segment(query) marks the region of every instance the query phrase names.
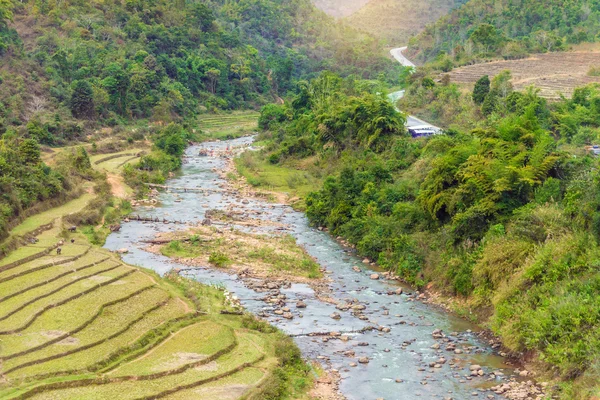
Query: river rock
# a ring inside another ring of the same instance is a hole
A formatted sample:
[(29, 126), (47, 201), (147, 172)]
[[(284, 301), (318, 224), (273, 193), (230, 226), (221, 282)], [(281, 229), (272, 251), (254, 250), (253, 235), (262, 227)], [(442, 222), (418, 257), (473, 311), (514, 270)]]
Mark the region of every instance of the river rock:
[(296, 303), (296, 307), (299, 308), (306, 308), (306, 303), (302, 302), (304, 301), (299, 301)]
[(356, 367), (358, 364), (354, 362), (352, 362), (348, 364), (350, 365), (348, 366), (352, 367)]
[(353, 266), (352, 269), (356, 272), (362, 272), (362, 270), (357, 266)]
[(371, 261), (367, 258), (363, 259), (362, 263), (365, 264), (369, 264), (370, 262)]
[(341, 319), (341, 315), (339, 313), (335, 312), (330, 315), (331, 318), (337, 320)]
[(283, 312), (283, 318), (290, 319), (290, 320), (293, 319), (293, 315), (289, 312), (285, 312), (284, 314)]
[(358, 362), (362, 364), (368, 364), (369, 362), (370, 361), (368, 357), (362, 357), (358, 359)]

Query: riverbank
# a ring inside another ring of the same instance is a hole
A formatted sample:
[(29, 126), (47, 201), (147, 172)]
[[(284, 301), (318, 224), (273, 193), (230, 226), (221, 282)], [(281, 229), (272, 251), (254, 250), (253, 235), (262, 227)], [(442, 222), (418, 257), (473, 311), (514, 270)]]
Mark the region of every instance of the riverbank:
[[(35, 234), (36, 240), (0, 262), (0, 316), (2, 323), (0, 354), (1, 366), (0, 398), (9, 399), (36, 394), (36, 398), (89, 398), (106, 399), (118, 393), (119, 399), (131, 399), (143, 396), (159, 396), (164, 393), (216, 395), (220, 398), (234, 398), (283, 390), (300, 398), (312, 381), (304, 364), (293, 358), (297, 349), (289, 338), (272, 328), (260, 323), (252, 316), (241, 313), (238, 304), (221, 288), (208, 286), (171, 274), (163, 278), (147, 270), (124, 264), (113, 254), (90, 243), (80, 231), (67, 232), (57, 209), (50, 227)], [(279, 378), (264, 379), (271, 375)]]
[[(508, 399), (540, 398), (544, 396), (548, 386), (547, 382), (535, 383), (532, 379), (540, 366), (529, 354), (527, 358), (522, 354), (512, 352), (502, 344), (500, 338), (493, 334), (489, 328), (483, 327), (476, 334), (492, 348), (499, 355), (506, 358), (507, 362), (515, 366), (516, 372), (520, 379), (501, 385), (493, 387), (495, 394), (502, 394)], [(445, 296), (430, 284), (420, 290), (412, 290), (414, 294), (409, 296), (409, 301), (415, 301), (442, 309), (446, 312), (473, 322), (473, 314), (469, 313), (469, 302), (456, 298)], [(239, 190), (243, 191), (247, 195), (265, 197), (265, 192), (248, 183), (246, 178), (235, 168), (240, 165), (233, 160), (228, 160), (226, 169), (220, 173), (221, 178), (225, 178)], [(406, 284), (402, 278), (389, 272), (376, 272), (383, 270), (377, 264), (371, 260), (363, 258), (363, 266), (373, 270), (372, 279), (379, 280), (397, 281)], [(355, 247), (340, 236), (332, 238), (349, 252), (356, 253)], [(271, 198), (277, 198), (289, 204), (289, 194), (284, 192), (267, 192)], [(354, 266), (355, 272), (363, 269), (358, 266)], [(319, 227), (322, 231), (327, 232), (327, 228)]]

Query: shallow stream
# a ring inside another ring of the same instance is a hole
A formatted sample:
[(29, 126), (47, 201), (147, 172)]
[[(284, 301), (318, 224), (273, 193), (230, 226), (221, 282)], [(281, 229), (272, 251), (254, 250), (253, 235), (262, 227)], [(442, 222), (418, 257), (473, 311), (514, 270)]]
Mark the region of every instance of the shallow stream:
[[(294, 337), (306, 358), (318, 360), (327, 368), (338, 369), (341, 376), (340, 390), (349, 399), (357, 400), (386, 399), (484, 399), (493, 393), (484, 389), (499, 383), (513, 372), (476, 334), (477, 327), (429, 305), (413, 300), (411, 288), (405, 287), (402, 295), (387, 294), (400, 286), (395, 282), (370, 279), (371, 270), (327, 234), (309, 226), (305, 216), (287, 206), (250, 198), (247, 202), (229, 192), (216, 191), (204, 194), (196, 192), (161, 193), (159, 207), (139, 207), (133, 214), (177, 221), (195, 225), (200, 223), (208, 209), (231, 209), (246, 212), (254, 217), (288, 224), (288, 230), (316, 261), (328, 270), (334, 299), (356, 299), (367, 308), (364, 313), (370, 320), (364, 322), (348, 311), (337, 310), (334, 305), (316, 299), (311, 288), (300, 283), (283, 290), (294, 317), (290, 321), (272, 313), (272, 309), (260, 299), (265, 295), (247, 288), (236, 276), (210, 268), (188, 270), (181, 273), (202, 282), (222, 284), (239, 298), (246, 308), (256, 314), (269, 314), (268, 321)], [(187, 269), (165, 257), (145, 251), (143, 240), (152, 240), (157, 233), (184, 229), (183, 225), (133, 221), (123, 224), (121, 230), (110, 235), (105, 246), (112, 250), (127, 248), (130, 252), (122, 256), (125, 262), (153, 269), (162, 274), (174, 268)], [(169, 181), (167, 185), (180, 187), (217, 188), (224, 182), (217, 172), (225, 168), (226, 161), (218, 157), (198, 156), (200, 148), (220, 149), (251, 143), (252, 138), (247, 137), (234, 140), (193, 146), (186, 150), (186, 161), (180, 176)], [(349, 333), (350, 341), (332, 340), (325, 342), (319, 337), (304, 336), (310, 332), (331, 332)], [(480, 364), (486, 375), (471, 378), (469, 368), (471, 364)], [(382, 326), (392, 328), (388, 333), (375, 330), (362, 333), (353, 333), (367, 326)], [(445, 350), (449, 339), (464, 353), (460, 354)], [(440, 328), (447, 337), (434, 339), (431, 332)], [(370, 363), (349, 366), (363, 356), (369, 357)], [(308, 306), (298, 310), (294, 305), (299, 298)], [(430, 368), (440, 357), (445, 357), (447, 362)], [(501, 371), (505, 376), (490, 377), (489, 372)], [(356, 357), (346, 357), (343, 353), (349, 350), (355, 351)], [(336, 311), (342, 318), (335, 320), (329, 316)], [(355, 272), (352, 266), (359, 266), (363, 272)], [(438, 342), (440, 349), (431, 348)]]

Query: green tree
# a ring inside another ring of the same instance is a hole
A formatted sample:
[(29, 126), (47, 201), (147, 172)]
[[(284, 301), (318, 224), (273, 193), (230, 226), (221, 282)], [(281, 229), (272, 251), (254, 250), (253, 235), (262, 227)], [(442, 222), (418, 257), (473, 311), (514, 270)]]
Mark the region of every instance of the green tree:
[(481, 110), (484, 115), (488, 116), (494, 112), (498, 108), (499, 102), (498, 98), (499, 96), (497, 91), (495, 90), (491, 90), (485, 97), (485, 98), (481, 106)]
[(483, 53), (488, 53), (497, 50), (498, 46), (502, 43), (503, 39), (501, 32), (496, 29), (493, 25), (487, 24), (480, 24), (472, 33), (470, 36), (470, 40), (481, 48)]
[(476, 81), (473, 91), (472, 96), (474, 102), (479, 105), (482, 104), (490, 90), (490, 81), (488, 75), (485, 75)]
[(0, 26), (5, 26), (7, 22), (8, 21), (12, 21), (13, 13), (12, 14), (13, 4), (11, 0), (0, 0)]
[(286, 120), (286, 116), (285, 109), (281, 106), (273, 104), (265, 105), (261, 110), (261, 114), (258, 121), (258, 125), (260, 129), (267, 130), (273, 128), (275, 124), (280, 123)]
[(77, 118), (89, 118), (93, 117), (95, 109), (94, 100), (94, 95), (92, 87), (87, 80), (77, 80), (72, 83), (71, 87), (72, 93), (71, 92), (70, 106), (73, 116)]
[(127, 94), (130, 82), (129, 74), (125, 71), (121, 65), (117, 63), (110, 63), (105, 70), (105, 77), (102, 82), (110, 97), (110, 103), (113, 110), (123, 115), (126, 113), (127, 107)]
[(40, 147), (37, 141), (33, 139), (25, 139), (19, 146), (19, 154), (22, 160), (27, 163), (32, 164), (36, 164), (40, 163), (41, 159), (40, 152)]

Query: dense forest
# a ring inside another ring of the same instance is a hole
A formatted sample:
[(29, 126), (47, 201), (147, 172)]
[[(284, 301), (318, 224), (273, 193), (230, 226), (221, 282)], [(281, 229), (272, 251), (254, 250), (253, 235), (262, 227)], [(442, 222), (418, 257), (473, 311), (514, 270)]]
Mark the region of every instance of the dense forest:
[[(181, 123), (188, 128), (197, 126), (196, 117), (202, 113), (236, 109), (253, 108), (275, 101), (292, 89), (296, 80), (313, 76), (323, 69), (334, 70), (345, 76), (353, 74), (363, 78), (377, 78), (393, 83), (397, 75), (397, 65), (382, 55), (377, 41), (342, 24), (337, 24), (307, 0), (261, 0), (180, 2), (175, 5), (169, 1), (70, 1), (54, 2), (38, 1), (14, 2), (2, 0), (0, 4), (0, 132), (5, 149), (0, 156), (1, 175), (0, 218), (0, 238), (6, 233), (9, 222), (24, 215), (23, 211), (41, 201), (62, 198), (69, 187), (67, 180), (45, 166), (41, 161), (13, 169), (19, 162), (13, 149), (34, 144), (56, 146), (84, 140), (90, 132), (102, 127), (118, 127), (140, 120), (151, 120), (158, 124)], [(159, 149), (159, 153), (146, 157), (144, 169), (168, 171), (177, 167), (177, 148), (169, 154)], [(181, 134), (175, 129), (179, 141), (190, 140), (189, 131)]]
[(493, 57), (518, 58), (534, 52), (543, 52), (565, 50), (569, 45), (585, 42), (597, 41), (600, 24), (600, 3), (596, 1), (565, 1), (559, 0), (542, 2), (505, 0), (500, 1), (484, 0), (471, 0), (427, 28), (410, 41), (411, 55), (421, 62), (434, 60), (438, 57), (449, 56), (457, 64), (464, 64), (475, 60)]
[[(266, 106), (262, 112), (263, 139), (268, 142), (263, 155), (268, 162), (284, 166), (303, 166), (309, 173), (329, 173), (321, 187), (305, 198), (307, 214), (312, 223), (348, 240), (360, 253), (419, 287), (432, 283), (440, 292), (465, 298), (467, 306), (457, 311), (476, 317), (495, 331), (513, 351), (539, 355), (552, 375), (576, 382), (563, 384), (560, 389), (563, 398), (585, 398), (598, 382), (600, 313), (598, 265), (600, 261), (600, 200), (597, 160), (574, 146), (596, 140), (600, 126), (600, 92), (595, 86), (578, 89), (572, 99), (550, 105), (532, 89), (524, 93), (512, 91), (506, 76), (479, 84), (474, 94), (479, 102), (493, 103), (487, 115), (481, 114), (474, 130), (449, 130), (445, 135), (413, 140), (403, 126), (404, 116), (389, 105), (378, 87), (326, 73), (304, 86), (293, 101), (283, 106)], [(412, 78), (433, 91), (437, 84), (428, 77)]]

